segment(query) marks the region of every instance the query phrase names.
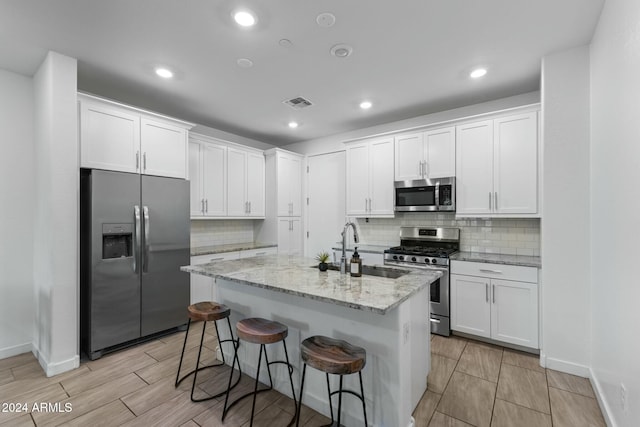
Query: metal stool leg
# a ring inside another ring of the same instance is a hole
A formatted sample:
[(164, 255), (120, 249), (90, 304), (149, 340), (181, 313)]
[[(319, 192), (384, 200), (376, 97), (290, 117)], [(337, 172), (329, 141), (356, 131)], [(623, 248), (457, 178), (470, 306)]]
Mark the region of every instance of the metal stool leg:
[[(253, 419), (255, 410), (255, 405), (258, 389), (260, 369), (263, 350), (265, 353), (265, 360), (266, 358), (266, 348), (264, 344), (260, 344), (260, 349), (258, 365), (256, 375), (256, 379), (255, 383), (253, 399), (252, 406), (250, 421), (250, 427), (252, 427), (253, 423)], [(269, 366), (267, 361), (267, 370), (269, 371)], [(270, 372), (269, 373), (270, 382), (271, 378)]]
[(303, 363), (303, 369), (301, 381), (300, 395), (298, 401), (296, 419), (296, 427), (299, 427), (302, 403), (303, 391), (304, 383), (306, 372), (306, 367), (307, 367), (306, 363)]
[(223, 421), (226, 416), (229, 407), (227, 407), (229, 397), (232, 387), (231, 387), (233, 372), (233, 367), (236, 363), (237, 362), (239, 367), (240, 366), (237, 349), (239, 346), (240, 340), (238, 337), (238, 344), (235, 351), (234, 352), (234, 358), (232, 364), (232, 369), (230, 373), (228, 385), (226, 393), (224, 406), (223, 409), (223, 413), (221, 421)]
[(179, 383), (179, 377), (182, 364), (188, 336), (189, 330), (190, 330), (191, 318), (189, 318), (186, 332), (184, 342), (178, 369), (174, 386), (177, 387)]
[(285, 339), (284, 341), (283, 339), (283, 343), (287, 368), (290, 380), (291, 389), (292, 391), (292, 395), (294, 402), (294, 407), (296, 408), (298, 407), (295, 392), (293, 381), (293, 368), (289, 360), (287, 348)]
[(359, 376), (359, 377), (361, 392), (362, 401), (364, 418), (365, 426), (366, 427), (368, 426), (366, 410), (365, 398), (363, 386), (361, 371), (358, 372)]
[[(195, 402), (202, 401), (208, 399), (194, 399), (194, 392), (196, 384), (200, 361), (203, 344), (206, 326), (207, 321), (204, 321), (202, 331), (200, 345), (196, 365), (194, 372), (194, 377), (192, 385), (191, 394), (191, 401)], [(185, 346), (186, 344), (186, 336), (185, 338)]]
[(338, 417), (337, 421), (338, 425), (338, 427), (340, 427), (341, 415), (341, 405), (343, 389), (343, 375), (340, 375), (339, 386), (339, 390), (338, 394), (339, 396)]
[(330, 411), (331, 417), (331, 422), (333, 426), (334, 420), (333, 410), (332, 401), (332, 395), (330, 387), (329, 373), (325, 373), (326, 377), (328, 394), (329, 400)]

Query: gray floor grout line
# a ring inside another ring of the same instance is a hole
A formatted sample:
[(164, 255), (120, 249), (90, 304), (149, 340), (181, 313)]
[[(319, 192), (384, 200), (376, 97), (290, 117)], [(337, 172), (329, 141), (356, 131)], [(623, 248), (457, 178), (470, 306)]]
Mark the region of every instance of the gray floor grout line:
[(496, 387), (494, 395), (493, 403), (491, 411), (490, 423), (490, 425), (493, 420), (495, 408), (495, 406), (497, 398), (497, 393), (500, 380), (500, 376), (502, 369), (503, 362), (504, 356), (504, 350), (503, 348), (501, 355), (499, 368), (498, 377), (496, 383)]

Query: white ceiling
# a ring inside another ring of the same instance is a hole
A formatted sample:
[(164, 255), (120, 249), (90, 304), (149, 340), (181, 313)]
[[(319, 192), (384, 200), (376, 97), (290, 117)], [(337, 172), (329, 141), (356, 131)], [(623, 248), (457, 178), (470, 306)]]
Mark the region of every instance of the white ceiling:
[[(548, 53), (589, 43), (604, 0), (186, 0), (0, 0), (0, 68), (32, 76), (49, 49), (78, 59), (78, 89), (276, 145), (282, 145), (540, 89), (540, 59)], [(258, 26), (242, 30), (231, 21), (231, 11), (238, 6), (246, 6), (258, 14)], [(301, 95), (316, 104), (302, 111), (293, 110), (281, 101)], [(344, 60), (329, 55), (330, 48), (339, 42), (352, 45), (354, 54)], [(169, 66), (178, 74), (171, 82), (159, 79), (152, 71), (160, 63)], [(315, 19), (322, 11), (334, 13), (337, 22), (330, 28), (320, 28)], [(478, 64), (490, 70), (484, 78), (471, 81), (467, 73)], [(247, 69), (236, 66), (239, 58), (250, 58), (255, 66)], [(370, 99), (375, 105), (366, 112), (357, 107), (361, 100)], [(286, 126), (291, 119), (301, 124), (293, 131)], [(284, 37), (293, 43), (288, 48), (278, 44)]]

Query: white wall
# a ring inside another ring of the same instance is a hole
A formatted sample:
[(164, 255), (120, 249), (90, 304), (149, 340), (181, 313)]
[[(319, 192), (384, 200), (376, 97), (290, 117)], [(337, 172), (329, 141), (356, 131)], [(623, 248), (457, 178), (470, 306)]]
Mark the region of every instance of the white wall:
[(284, 149), (307, 155), (327, 153), (337, 151), (344, 150), (343, 142), (348, 140), (382, 134), (396, 132), (458, 119), (531, 104), (540, 103), (540, 92), (531, 92), (524, 94), (459, 108), (380, 125), (337, 134), (321, 138), (296, 143), (281, 147)]
[(48, 377), (79, 366), (78, 335), (78, 268), (79, 186), (77, 90), (77, 60), (50, 51), (34, 77), (35, 109), (35, 156), (36, 208), (34, 242), (34, 279), (36, 327), (34, 333), (34, 352)]
[(542, 294), (541, 302), (543, 323), (541, 357), (547, 367), (583, 376), (589, 376), (590, 356), (590, 291), (589, 171), (589, 46), (583, 46), (547, 56), (543, 59), (542, 70), (543, 170), (543, 208), (541, 230), (541, 252), (543, 267), (541, 274)]
[(34, 123), (33, 82), (31, 78), (0, 70), (0, 247), (0, 359), (14, 355), (30, 351), (33, 333), (34, 318), (33, 313), (33, 225), (35, 207), (34, 192), (35, 188), (34, 169), (34, 142), (33, 127)]
[[(638, 270), (640, 255), (639, 237), (637, 221), (640, 210), (640, 2), (636, 0), (608, 0), (605, 4), (591, 47), (591, 219), (592, 253), (591, 271), (592, 281), (592, 374), (603, 396), (607, 410), (617, 426), (637, 426), (640, 419), (640, 288)], [(627, 387), (628, 412), (624, 412), (620, 403), (620, 383)]]

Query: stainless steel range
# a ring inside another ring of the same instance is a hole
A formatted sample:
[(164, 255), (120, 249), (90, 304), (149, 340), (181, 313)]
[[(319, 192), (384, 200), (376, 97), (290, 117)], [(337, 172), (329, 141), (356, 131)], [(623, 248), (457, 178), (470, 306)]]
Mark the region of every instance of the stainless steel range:
[(459, 250), (460, 229), (454, 228), (409, 227), (400, 227), (400, 246), (393, 247), (384, 251), (384, 264), (406, 267), (435, 270), (443, 272), (442, 277), (432, 284), (430, 290), (430, 312), (431, 332), (437, 334), (445, 336), (450, 336), (450, 301), (449, 296), (450, 292), (449, 279), (449, 256)]

